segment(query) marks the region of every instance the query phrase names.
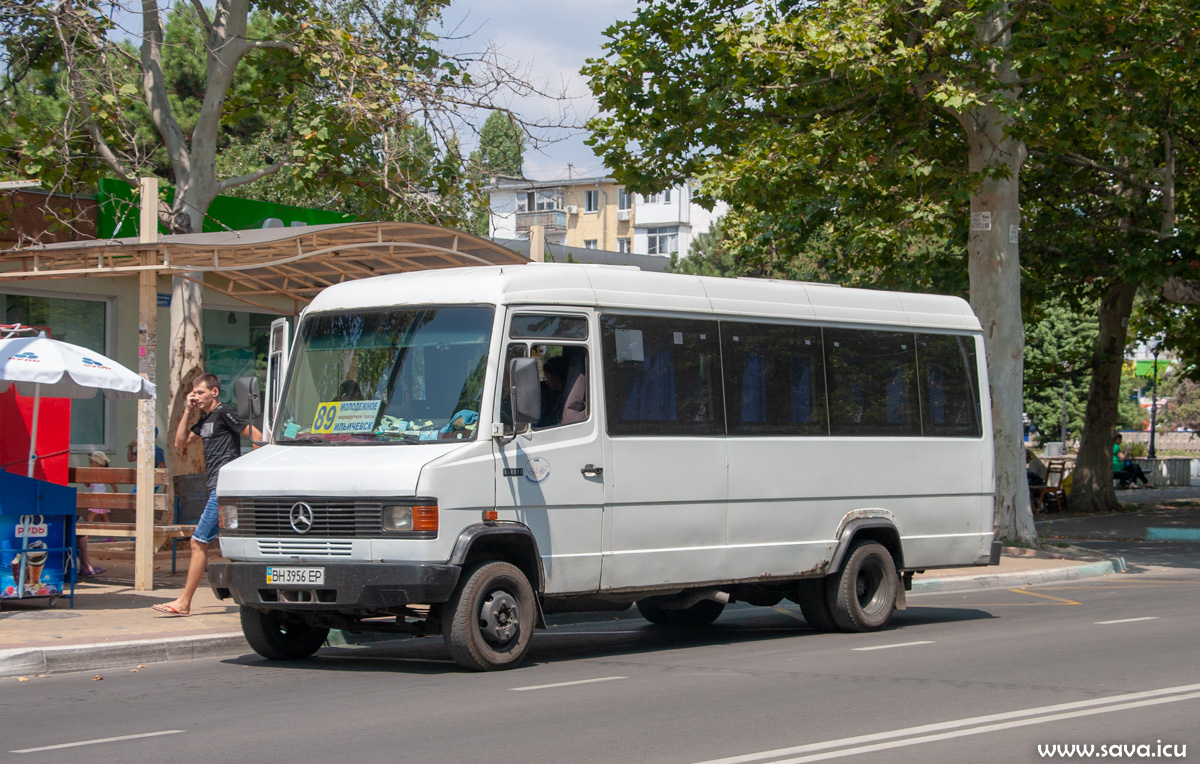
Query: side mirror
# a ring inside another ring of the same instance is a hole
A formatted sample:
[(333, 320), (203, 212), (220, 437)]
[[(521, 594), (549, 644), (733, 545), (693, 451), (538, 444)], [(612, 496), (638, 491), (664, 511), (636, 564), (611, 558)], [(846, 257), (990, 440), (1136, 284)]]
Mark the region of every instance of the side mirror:
[(541, 416), (541, 387), (536, 359), (525, 357), (511, 359), (509, 376), (510, 384), (510, 400), (514, 426), (518, 429), (538, 421)]
[(238, 414), (243, 419), (255, 419), (262, 415), (262, 400), (259, 381), (257, 377), (240, 377), (235, 380), (235, 397)]

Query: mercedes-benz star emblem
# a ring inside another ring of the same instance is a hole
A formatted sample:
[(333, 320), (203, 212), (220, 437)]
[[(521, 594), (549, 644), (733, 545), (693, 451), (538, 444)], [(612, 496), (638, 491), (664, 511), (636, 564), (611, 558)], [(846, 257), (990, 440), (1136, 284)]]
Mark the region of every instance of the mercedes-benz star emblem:
[(299, 534), (305, 534), (313, 527), (314, 521), (314, 514), (311, 506), (304, 502), (300, 502), (293, 505), (290, 510), (290, 524), (294, 531)]

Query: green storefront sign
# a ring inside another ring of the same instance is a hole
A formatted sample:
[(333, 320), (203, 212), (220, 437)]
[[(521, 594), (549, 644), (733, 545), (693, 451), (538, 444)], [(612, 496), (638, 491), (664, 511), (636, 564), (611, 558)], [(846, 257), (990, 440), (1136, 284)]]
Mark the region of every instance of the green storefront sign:
[[(245, 230), (262, 228), (268, 220), (279, 220), (285, 228), (294, 224), (317, 225), (355, 222), (357, 217), (347, 214), (219, 195), (210, 206), (202, 228), (205, 233), (226, 230)], [(138, 233), (138, 201), (135, 189), (117, 179), (101, 179), (98, 184), (98, 239), (136, 237)], [(173, 201), (174, 189), (163, 185), (160, 197), (169, 204)], [(160, 223), (160, 234), (167, 233)]]

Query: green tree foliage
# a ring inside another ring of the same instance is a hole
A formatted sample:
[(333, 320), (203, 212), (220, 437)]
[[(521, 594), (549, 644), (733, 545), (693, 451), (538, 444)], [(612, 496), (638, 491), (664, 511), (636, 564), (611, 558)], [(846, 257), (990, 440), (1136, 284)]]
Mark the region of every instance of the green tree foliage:
[[(449, 0), (306, 0), (300, 3), (219, 0), (214, 8), (182, 4), (168, 15), (153, 2), (143, 4), (136, 43), (118, 43), (113, 18), (126, 18), (107, 0), (35, 1), (10, 8), (0, 19), (11, 32), (4, 76), (4, 115), (16, 129), (0, 128), (8, 166), (58, 189), (90, 184), (101, 170), (129, 181), (152, 172), (176, 187), (175, 204), (161, 215), (172, 231), (197, 230), (212, 197), (273, 177), (265, 196), (280, 201), (324, 206), (376, 217), (456, 224), (465, 220), (465, 162), (458, 150), (459, 113), (490, 105), (492, 96), (532, 89), (484, 56), (446, 53), (433, 30)], [(31, 98), (57, 113), (44, 120), (26, 106)]]
[[(1187, 250), (1180, 201), (1178, 150), (1195, 121), (1197, 6), (1185, 0), (1003, 3), (969, 0), (918, 4), (888, 0), (787, 3), (716, 1), (649, 2), (631, 20), (611, 27), (605, 57), (586, 68), (605, 115), (593, 121), (593, 145), (636, 191), (654, 190), (684, 177), (698, 177), (713, 198), (803, 224), (800, 240), (825, 227), (846, 270), (865, 272), (910, 259), (922, 243), (967, 241), (971, 302), (987, 329), (997, 454), (997, 512), (1004, 533), (1028, 534), (1032, 524), (1006, 501), (1024, 505), (1014, 469), (1021, 381), (1020, 262), (1039, 276), (1029, 284), (1034, 298), (1069, 289), (1102, 301), (1094, 369), (1104, 371), (1093, 396), (1100, 430), (1110, 430), (1116, 414), (1123, 321), (1136, 286), (1171, 275), (1160, 266)], [(1016, 241), (1017, 226), (1032, 233), (1028, 264)], [(816, 200), (824, 204), (825, 216), (802, 215)]]
[(1059, 440), (1061, 436), (1061, 417), (1065, 399), (1069, 437), (1076, 438), (1082, 433), (1096, 332), (1095, 311), (1074, 310), (1061, 302), (1052, 302), (1038, 309), (1036, 319), (1026, 322), (1024, 408), (1044, 440)]
[(524, 132), (510, 112), (493, 111), (486, 120), (480, 134), (479, 146), (473, 157), (484, 174), (496, 174), (514, 177), (523, 177)]
[(1200, 430), (1200, 384), (1193, 378), (1181, 373), (1178, 368), (1173, 368), (1164, 374), (1160, 372), (1159, 387), (1159, 397), (1166, 399), (1159, 409), (1157, 417), (1160, 428), (1171, 430), (1182, 428), (1189, 430)]
[(479, 147), (470, 154), (467, 187), (470, 198), (470, 213), (466, 230), (481, 236), (488, 236), (490, 227), (490, 212), (489, 197), (486, 190), (496, 175), (523, 177), (523, 157), (526, 134), (513, 115), (505, 111), (494, 111), (489, 114), (480, 133)]

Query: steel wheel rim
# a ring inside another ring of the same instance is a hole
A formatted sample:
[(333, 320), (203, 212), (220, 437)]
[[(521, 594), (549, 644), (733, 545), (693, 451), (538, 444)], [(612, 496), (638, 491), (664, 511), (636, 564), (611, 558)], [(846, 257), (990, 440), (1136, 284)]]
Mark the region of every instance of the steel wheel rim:
[(479, 616), (479, 629), (484, 638), (491, 646), (502, 646), (516, 638), (520, 630), (520, 607), (516, 598), (506, 590), (497, 589), (488, 593), (481, 606)]
[(855, 584), (855, 595), (860, 607), (866, 612), (876, 609), (881, 605), (879, 601), (883, 592), (882, 582), (884, 578), (882, 568), (875, 560), (872, 564), (864, 565), (856, 577)]

